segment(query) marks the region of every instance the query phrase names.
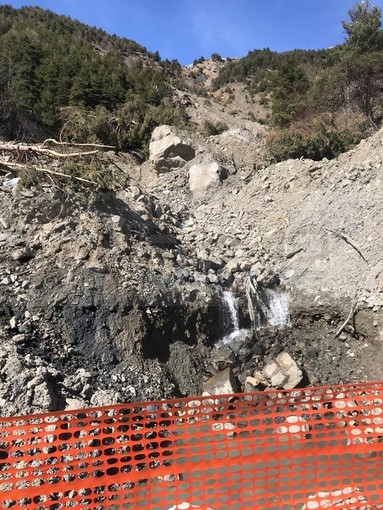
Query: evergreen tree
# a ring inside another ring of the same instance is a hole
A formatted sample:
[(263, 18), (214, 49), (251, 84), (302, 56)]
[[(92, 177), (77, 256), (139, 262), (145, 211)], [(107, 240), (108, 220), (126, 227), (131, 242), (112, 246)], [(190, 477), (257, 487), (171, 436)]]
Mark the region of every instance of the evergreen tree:
[(347, 22), (341, 22), (348, 36), (347, 45), (351, 48), (361, 53), (374, 51), (383, 49), (383, 40), (381, 28), (381, 10), (377, 7), (370, 4), (369, 0), (364, 0), (353, 7), (348, 13), (351, 21)]

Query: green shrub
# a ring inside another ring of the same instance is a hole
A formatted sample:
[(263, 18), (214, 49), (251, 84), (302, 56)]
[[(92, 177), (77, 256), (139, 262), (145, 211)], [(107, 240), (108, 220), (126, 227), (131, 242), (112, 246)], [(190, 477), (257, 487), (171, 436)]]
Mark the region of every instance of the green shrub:
[(348, 150), (354, 146), (365, 136), (366, 126), (364, 118), (360, 116), (354, 115), (350, 116), (346, 119), (341, 117), (335, 120), (331, 115), (323, 115), (300, 123), (283, 130), (277, 130), (270, 134), (267, 140), (266, 145), (269, 156), (272, 160), (277, 162), (292, 158), (306, 158), (316, 160), (320, 160), (324, 158), (331, 159)]
[(206, 136), (213, 136), (218, 135), (222, 133), (227, 130), (228, 130), (228, 126), (225, 122), (219, 121), (216, 123), (206, 120), (203, 125), (202, 129), (202, 133)]

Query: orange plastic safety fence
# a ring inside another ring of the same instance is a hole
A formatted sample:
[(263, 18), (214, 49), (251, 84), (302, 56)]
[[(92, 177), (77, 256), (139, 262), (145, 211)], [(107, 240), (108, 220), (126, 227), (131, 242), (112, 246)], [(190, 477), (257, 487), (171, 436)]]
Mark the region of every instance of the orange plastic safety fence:
[(324, 508), (369, 510), (383, 508), (383, 384), (362, 384), (332, 387), (273, 391), (237, 395), (180, 399), (1, 419), (0, 428), (0, 508), (39, 510), (55, 510), (67, 508), (86, 510), (122, 509), (171, 510), (194, 508), (218, 510), (311, 510)]

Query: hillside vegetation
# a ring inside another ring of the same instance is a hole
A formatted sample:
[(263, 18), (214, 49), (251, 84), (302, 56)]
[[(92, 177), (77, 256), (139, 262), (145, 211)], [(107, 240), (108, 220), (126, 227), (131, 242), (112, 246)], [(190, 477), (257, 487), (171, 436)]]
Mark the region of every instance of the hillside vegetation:
[(155, 126), (162, 123), (178, 123), (182, 121), (182, 113), (173, 107), (168, 97), (172, 78), (181, 69), (177, 62), (161, 62), (158, 53), (148, 53), (145, 48), (130, 40), (109, 35), (100, 29), (92, 28), (66, 17), (35, 7), (16, 10), (9, 6), (0, 6), (0, 136), (10, 139), (27, 140), (37, 140), (47, 136), (60, 136), (67, 141), (98, 142), (115, 145), (121, 149), (144, 149)]
[(260, 93), (271, 108), (269, 123), (274, 129), (268, 140), (269, 153), (276, 160), (302, 156), (316, 159), (331, 158), (348, 149), (382, 124), (383, 106), (383, 34), (381, 28), (381, 11), (367, 1), (357, 5), (349, 11), (350, 20), (342, 23), (347, 36), (344, 44), (326, 50), (314, 51), (297, 50), (278, 54), (268, 49), (251, 51), (247, 56), (239, 60), (229, 62), (221, 71), (213, 86), (215, 90), (229, 83), (245, 82), (250, 94)]
[[(66, 142), (107, 144), (124, 151), (137, 151), (146, 157), (149, 139), (154, 128), (160, 124), (189, 125), (190, 130), (199, 128), (187, 118), (186, 110), (175, 97), (176, 89), (185, 89), (192, 94), (208, 95), (212, 78), (206, 81), (198, 66), (204, 59), (196, 60), (192, 69), (183, 70), (177, 61), (162, 61), (158, 52), (152, 53), (133, 41), (115, 36), (73, 20), (36, 7), (25, 7), (17, 10), (7, 5), (0, 7), (0, 136), (9, 140), (38, 142), (53, 137)], [(244, 102), (256, 97), (264, 111), (270, 112), (266, 122), (272, 128), (266, 142), (270, 160), (305, 157), (315, 159), (332, 158), (349, 149), (380, 126), (383, 119), (383, 42), (380, 10), (366, 1), (355, 6), (349, 13), (350, 20), (342, 23), (347, 37), (344, 44), (326, 50), (314, 51), (297, 50), (279, 54), (268, 49), (251, 51), (246, 57), (236, 60), (224, 60), (217, 54), (212, 54), (212, 61), (220, 71), (211, 88), (231, 92), (228, 84), (236, 82), (245, 84)], [(225, 127), (213, 125), (203, 132), (208, 135), (220, 132)]]

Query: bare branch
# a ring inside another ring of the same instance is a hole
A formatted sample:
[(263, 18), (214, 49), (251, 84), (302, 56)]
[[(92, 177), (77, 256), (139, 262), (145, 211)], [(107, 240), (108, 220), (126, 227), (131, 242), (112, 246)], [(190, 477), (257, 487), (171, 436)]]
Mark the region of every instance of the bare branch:
[(65, 154), (49, 149), (36, 145), (26, 145), (18, 144), (0, 143), (0, 151), (7, 152), (18, 153), (16, 154), (22, 153), (29, 154), (27, 153), (37, 154), (41, 154), (49, 156), (53, 158), (62, 159), (66, 159), (75, 158), (93, 155), (97, 154), (99, 152), (98, 150), (83, 152), (69, 153)]
[(367, 264), (368, 262), (366, 258), (359, 247), (357, 245), (350, 237), (345, 234), (338, 232), (328, 228), (324, 227), (324, 229), (332, 233), (337, 237), (343, 240), (353, 248), (361, 257)]
[(28, 169), (38, 171), (36, 172), (44, 173), (50, 176), (55, 176), (62, 177), (68, 179), (72, 179), (84, 183), (88, 184), (97, 185), (97, 183), (93, 181), (83, 178), (55, 171), (45, 168), (39, 168), (34, 166), (4, 161), (0, 159), (0, 165), (19, 171), (28, 170)]
[(49, 144), (59, 145), (59, 146), (80, 147), (91, 147), (103, 149), (109, 149), (114, 150), (117, 148), (114, 146), (91, 143), (80, 143), (66, 142), (58, 141), (52, 138), (45, 140), (42, 145), (43, 147)]
[(353, 318), (358, 308), (358, 304), (356, 300), (355, 299), (352, 303), (351, 308), (349, 314), (347, 318), (341, 326), (336, 333), (334, 338), (335, 338), (339, 337), (350, 320), (352, 318)]

